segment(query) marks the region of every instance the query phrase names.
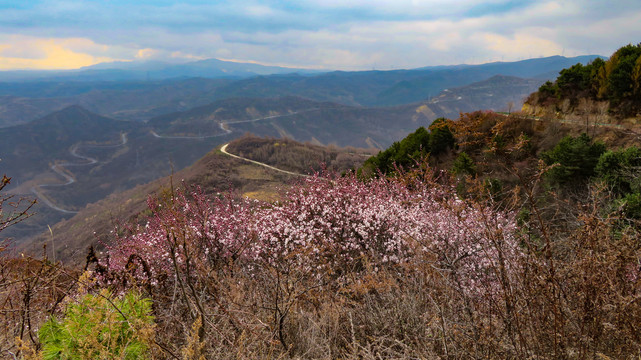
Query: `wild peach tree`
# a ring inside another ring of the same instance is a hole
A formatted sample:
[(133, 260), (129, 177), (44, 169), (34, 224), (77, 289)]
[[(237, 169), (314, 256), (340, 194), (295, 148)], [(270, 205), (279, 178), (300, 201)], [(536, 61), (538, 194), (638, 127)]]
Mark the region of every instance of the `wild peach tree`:
[(120, 238), (110, 249), (110, 268), (123, 271), (133, 257), (140, 257), (147, 263), (155, 276), (183, 271), (189, 256), (191, 261), (221, 264), (231, 261), (241, 263), (250, 271), (264, 264), (277, 267), (294, 266), (319, 276), (340, 269), (357, 271), (365, 266), (381, 267), (414, 261), (417, 254), (430, 254), (437, 265), (450, 268), (468, 291), (485, 292), (497, 275), (498, 264), (491, 262), (498, 248), (509, 258), (519, 255), (514, 235), (516, 227), (513, 215), (500, 213), (488, 207), (470, 204), (457, 197), (453, 188), (433, 181), (414, 181), (410, 184), (394, 179), (381, 178), (363, 182), (354, 176), (336, 177), (323, 177), (318, 174), (293, 185), (285, 194), (282, 201), (270, 203), (227, 195), (210, 198), (197, 189), (189, 194), (178, 192), (165, 204), (149, 199), (149, 206), (154, 212), (147, 224), (138, 228), (132, 235)]

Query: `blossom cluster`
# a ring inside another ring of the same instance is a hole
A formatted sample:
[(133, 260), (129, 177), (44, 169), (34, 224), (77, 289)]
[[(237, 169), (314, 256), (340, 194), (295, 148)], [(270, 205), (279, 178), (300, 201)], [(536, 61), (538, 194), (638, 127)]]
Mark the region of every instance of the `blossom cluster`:
[(179, 192), (164, 204), (150, 198), (149, 205), (154, 213), (145, 226), (140, 228), (132, 235), (118, 239), (110, 249), (110, 267), (114, 270), (123, 270), (133, 253), (148, 263), (155, 274), (172, 273), (190, 257), (192, 262), (212, 265), (233, 262), (254, 270), (266, 266), (283, 271), (294, 268), (309, 273), (341, 275), (345, 273), (422, 262), (426, 262), (451, 276), (455, 284), (465, 291), (485, 292), (497, 286), (500, 276), (514, 270), (514, 259), (519, 253), (515, 235), (516, 225), (512, 215), (498, 212), (486, 206), (468, 203), (457, 197), (453, 188), (430, 181), (414, 181), (409, 185), (405, 180), (380, 178), (364, 182), (353, 176), (335, 177), (316, 174), (293, 185), (284, 195), (282, 201), (269, 203), (228, 195), (210, 198), (197, 191), (188, 195)]

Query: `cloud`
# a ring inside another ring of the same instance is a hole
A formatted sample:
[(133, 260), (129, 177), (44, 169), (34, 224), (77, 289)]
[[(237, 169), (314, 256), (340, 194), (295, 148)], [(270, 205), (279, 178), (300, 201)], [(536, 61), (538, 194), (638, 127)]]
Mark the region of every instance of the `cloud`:
[(149, 48), (139, 49), (135, 56), (136, 59), (140, 59), (143, 60), (152, 58), (157, 57), (160, 52), (160, 51), (153, 49)]
[[(134, 2), (123, 0), (35, 0), (27, 2), (14, 0), (16, 6), (0, 6), (0, 54), (3, 68), (14, 66), (69, 66), (107, 59), (200, 59), (214, 57), (289, 66), (335, 69), (406, 68), (440, 64), (475, 63), (498, 60), (510, 61), (534, 56), (596, 54), (608, 55), (621, 45), (640, 41), (641, 3), (637, 0), (620, 0), (605, 2), (597, 0), (457, 0), (253, 0), (243, 1), (231, 0), (207, 1), (139, 0)], [(42, 42), (26, 46), (2, 39), (19, 36)], [(42, 59), (61, 58), (65, 53), (71, 58), (69, 62)], [(56, 39), (52, 45), (45, 46), (51, 38)]]
[(475, 38), (480, 42), (484, 42), (486, 48), (490, 49), (494, 53), (503, 57), (507, 56), (511, 58), (517, 57), (522, 58), (528, 58), (546, 56), (550, 56), (560, 54), (563, 50), (562, 46), (555, 42), (532, 34), (540, 34), (541, 32), (533, 31), (524, 33), (518, 33), (510, 37), (489, 33), (478, 34)]
[(93, 52), (105, 52), (109, 49), (104, 46), (98, 46), (90, 40), (80, 38), (58, 39), (35, 38), (20, 36), (11, 36), (0, 40), (0, 69), (6, 70), (11, 69), (73, 69), (98, 63), (117, 60), (111, 57), (91, 55), (85, 51), (93, 49)]

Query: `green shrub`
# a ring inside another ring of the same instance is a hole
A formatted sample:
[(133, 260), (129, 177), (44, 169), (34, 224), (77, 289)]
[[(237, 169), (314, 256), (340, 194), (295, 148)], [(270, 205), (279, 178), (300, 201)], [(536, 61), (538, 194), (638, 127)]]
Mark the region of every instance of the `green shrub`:
[(440, 118), (435, 120), (429, 128), (429, 131), (423, 127), (418, 128), (415, 132), (411, 133), (399, 142), (394, 142), (389, 148), (366, 160), (363, 166), (359, 171), (359, 175), (367, 177), (376, 175), (379, 171), (384, 174), (388, 174), (394, 172), (396, 166), (407, 169), (413, 166), (418, 162), (422, 161), (428, 154), (437, 155), (455, 146), (455, 139), (450, 127), (450, 122), (444, 118)]
[(630, 193), (625, 196), (621, 199), (616, 202), (619, 208), (622, 212), (625, 217), (632, 219), (641, 219), (641, 193)]
[(547, 82), (542, 85), (541, 85), (538, 91), (542, 99), (549, 98), (555, 98), (557, 97), (559, 93), (559, 89), (557, 84), (549, 81), (545, 81)]
[(632, 192), (641, 192), (641, 149), (634, 147), (630, 147), (626, 149), (615, 151), (610, 150), (601, 155), (595, 169), (600, 178), (606, 182), (616, 194), (624, 194)]
[(601, 155), (606, 151), (606, 147), (603, 143), (599, 142), (592, 143), (592, 139), (584, 133), (578, 137), (566, 136), (551, 150), (542, 154), (542, 158), (547, 165), (559, 164), (547, 173), (547, 177), (553, 182), (563, 184), (571, 181), (573, 182), (586, 180), (595, 174), (595, 168)]
[(429, 152), (430, 146), (430, 134), (424, 127), (420, 127), (415, 132), (410, 134), (399, 142), (394, 142), (389, 148), (366, 160), (362, 168), (362, 173), (369, 175), (374, 175), (379, 171), (384, 174), (392, 173), (396, 166), (406, 168), (410, 167), (423, 158)]
[(447, 119), (443, 118), (438, 118), (431, 124), (429, 128), (430, 132), (429, 145), (429, 150), (432, 155), (437, 155), (444, 152), (448, 149), (455, 147), (455, 139)]
[(453, 165), (453, 172), (457, 175), (474, 175), (476, 172), (474, 160), (465, 152), (461, 152), (454, 162)]
[(149, 351), (154, 335), (154, 319), (151, 315), (151, 300), (142, 298), (134, 292), (129, 292), (120, 298), (113, 297), (108, 290), (103, 289), (98, 295), (86, 294), (76, 303), (67, 306), (64, 318), (59, 321), (53, 316), (42, 326), (38, 333), (43, 347), (42, 353), (43, 359), (144, 359), (149, 358)]

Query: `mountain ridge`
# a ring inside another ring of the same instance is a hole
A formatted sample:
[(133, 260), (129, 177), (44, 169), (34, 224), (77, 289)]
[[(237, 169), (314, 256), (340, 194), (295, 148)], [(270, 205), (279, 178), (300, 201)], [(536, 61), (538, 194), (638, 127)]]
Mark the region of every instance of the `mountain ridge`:
[[(149, 80), (145, 77), (135, 80), (120, 80), (107, 76), (85, 81), (63, 81), (64, 79), (42, 79), (38, 81), (11, 82), (5, 77), (4, 82), (0, 82), (0, 125), (9, 125), (29, 121), (72, 104), (78, 104), (98, 114), (122, 120), (145, 121), (157, 116), (208, 104), (216, 100), (241, 97), (248, 98), (269, 98), (287, 96), (297, 96), (320, 102), (326, 101), (353, 106), (380, 107), (417, 103), (437, 95), (444, 90), (485, 80), (495, 75), (507, 75), (528, 78), (554, 79), (559, 70), (576, 63), (588, 61), (591, 56), (571, 58), (558, 57), (526, 60), (518, 62), (494, 63), (475, 65), (438, 66), (408, 70), (366, 71), (338, 71), (305, 75), (293, 73), (245, 77), (205, 78), (181, 78), (170, 80)], [(193, 77), (199, 74), (189, 73)]]

